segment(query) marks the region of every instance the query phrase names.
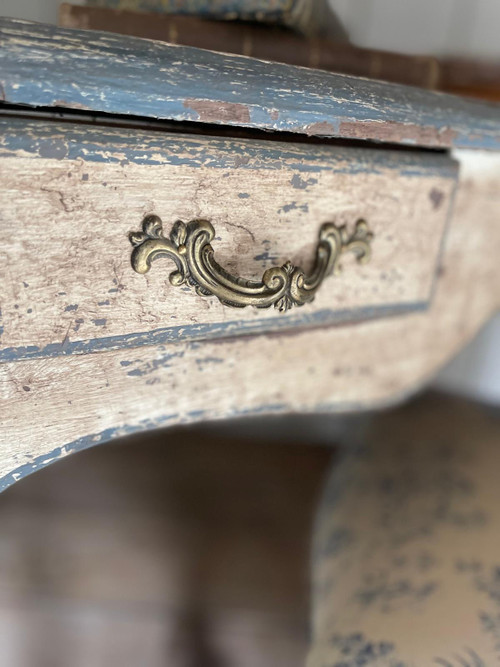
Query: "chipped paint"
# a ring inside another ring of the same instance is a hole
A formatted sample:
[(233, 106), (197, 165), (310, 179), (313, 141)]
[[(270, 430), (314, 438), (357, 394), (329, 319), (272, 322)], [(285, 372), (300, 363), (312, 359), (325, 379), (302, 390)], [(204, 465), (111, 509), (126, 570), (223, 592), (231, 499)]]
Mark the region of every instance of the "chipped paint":
[(217, 364), (222, 364), (224, 363), (224, 359), (219, 357), (208, 356), (208, 357), (196, 359), (196, 364), (200, 367), (204, 367), (208, 365)]
[[(127, 375), (133, 377), (139, 377), (148, 375), (156, 371), (161, 368), (167, 368), (171, 366), (172, 360), (184, 357), (184, 351), (168, 352), (149, 362), (144, 363), (140, 361), (137, 366), (131, 370), (127, 371)], [(131, 360), (130, 365), (138, 362), (132, 361)], [(129, 364), (122, 363), (123, 367)], [(161, 347), (158, 351), (162, 351)]]
[[(360, 322), (376, 318), (394, 316), (427, 310), (429, 301), (405, 304), (393, 304), (352, 309), (336, 310), (321, 310), (275, 318), (271, 320), (235, 320), (213, 323), (203, 323), (160, 328), (151, 331), (74, 341), (66, 340), (64, 344), (57, 342), (43, 346), (31, 345), (3, 348), (0, 352), (0, 363), (13, 362), (37, 358), (49, 358), (72, 355), (90, 354), (104, 351), (163, 344), (184, 341), (216, 340), (234, 336), (248, 336), (264, 332), (271, 333), (306, 327), (318, 327), (336, 324)], [(75, 325), (74, 332), (79, 329)]]
[(413, 176), (446, 175), (450, 174), (450, 161), (439, 155), (397, 151), (375, 151), (371, 149), (270, 142), (259, 140), (242, 140), (174, 134), (124, 130), (120, 128), (93, 127), (91, 131), (84, 125), (34, 121), (11, 117), (5, 118), (0, 117), (0, 157), (16, 159), (21, 154), (42, 159), (41, 149), (53, 141), (58, 145), (62, 142), (66, 145), (65, 160), (114, 164), (131, 163), (145, 165), (167, 165), (217, 169), (262, 169), (276, 171), (286, 169), (292, 172), (291, 185), (297, 189), (306, 189), (319, 181), (313, 174), (329, 171), (351, 174), (370, 173), (390, 169)]
[(444, 193), (440, 190), (436, 188), (432, 188), (429, 194), (429, 197), (432, 203), (435, 210), (439, 209), (443, 202), (445, 198)]
[(278, 213), (287, 213), (293, 210), (299, 210), (307, 213), (309, 210), (309, 205), (306, 203), (300, 205), (295, 201), (292, 202), (284, 205), (278, 209)]
[(362, 139), (369, 139), (374, 141), (400, 143), (418, 146), (426, 146), (444, 148), (454, 145), (457, 135), (457, 131), (447, 127), (440, 128), (412, 123), (404, 123), (392, 121), (367, 121), (362, 120), (350, 122), (344, 121), (340, 123), (339, 130), (340, 135), (347, 138)]
[(43, 142), (40, 142), (38, 150), (39, 150), (40, 157), (50, 159), (62, 159), (66, 157), (68, 152), (67, 145), (61, 140), (54, 139)]
[(250, 114), (249, 109), (246, 105), (238, 103), (230, 103), (226, 102), (201, 99), (186, 99), (183, 104), (187, 109), (194, 110), (197, 114), (197, 120), (202, 122), (211, 123), (231, 123), (247, 125), (250, 121)]
[[(312, 306), (283, 316), (271, 311), (222, 311), (214, 299), (197, 300), (189, 286), (170, 292), (158, 271), (144, 278), (133, 273), (130, 266), (130, 246), (126, 235), (143, 216), (141, 208), (153, 206), (158, 193), (162, 198), (166, 225), (171, 202), (180, 201), (186, 214), (220, 216), (221, 196), (216, 186), (224, 187), (223, 265), (234, 274), (251, 277), (260, 273), (251, 257), (265, 268), (289, 258), (304, 266), (313, 256), (315, 233), (303, 233), (340, 210), (341, 222), (350, 225), (354, 215), (362, 215), (374, 201), (379, 228), (396, 230), (388, 243), (394, 245), (397, 233), (411, 233), (419, 207), (401, 221), (393, 214), (385, 224), (390, 199), (394, 214), (401, 194), (418, 191), (423, 212), (432, 212), (427, 193), (437, 182), (447, 194), (456, 177), (456, 164), (445, 154), (212, 138), (133, 131), (122, 128), (102, 128), (10, 118), (0, 119), (0, 150), (14, 150), (1, 164), (5, 175), (4, 188), (14, 193), (32, 185), (32, 173), (42, 180), (33, 183), (33, 196), (25, 204), (28, 227), (19, 228), (21, 242), (27, 244), (23, 252), (9, 250), (8, 263), (17, 270), (16, 281), (28, 278), (32, 288), (15, 295), (20, 305), (17, 313), (11, 300), (2, 304), (8, 328), (0, 347), (0, 361), (93, 353), (112, 349), (174, 341), (251, 335), (290, 329), (360, 321), (427, 307), (441, 222), (430, 217), (426, 224), (432, 227), (424, 272), (420, 258), (408, 272), (405, 291), (388, 289), (374, 298), (367, 282), (360, 284), (355, 300), (339, 298), (332, 282), (331, 300), (326, 290)], [(65, 143), (69, 151), (63, 160), (43, 158), (43, 165), (37, 164), (40, 142), (45, 143), (52, 137)], [(149, 164), (148, 159), (161, 160), (162, 166), (172, 161), (172, 169), (139, 169), (129, 163)], [(40, 212), (51, 227), (35, 245)], [(18, 315), (37, 302), (36, 315), (22, 320)], [(130, 159), (126, 169), (109, 164), (112, 157)], [(11, 228), (17, 229), (18, 211), (13, 209), (8, 218)], [(219, 178), (229, 164), (233, 166), (230, 183)], [(165, 183), (178, 183), (174, 196), (165, 191)], [(68, 292), (64, 299), (54, 299), (54, 288)], [(154, 295), (158, 288), (148, 289), (158, 278), (161, 294), (158, 301)], [(280, 173), (273, 173), (262, 188), (266, 168)], [(81, 174), (89, 173), (90, 184), (81, 184)], [(238, 193), (251, 194), (249, 202), (238, 199)], [(93, 159), (105, 161), (104, 165), (89, 165)], [(337, 174), (354, 174), (353, 178), (337, 178)], [(102, 181), (110, 182), (105, 193), (101, 187)], [(21, 271), (18, 256), (29, 270)], [(303, 171), (304, 167), (314, 169), (318, 175)], [(410, 171), (412, 180), (399, 178)], [(367, 178), (357, 179), (358, 173), (367, 173)], [(240, 173), (234, 173), (234, 164), (239, 164)], [(95, 235), (96, 223), (103, 234)], [(402, 182), (399, 195), (395, 181)], [(178, 167), (181, 158), (188, 167)], [(336, 182), (343, 190), (336, 194)], [(290, 237), (293, 249), (286, 249)]]
[(432, 147), (480, 148), (500, 150), (500, 116), (497, 106), (428, 90), (248, 58), (109, 33), (66, 29), (10, 19), (0, 19), (0, 62), (4, 100), (12, 104), (91, 110), (97, 112), (178, 121), (191, 121), (320, 136), (407, 143)]
[(304, 179), (298, 174), (294, 174), (291, 179), (290, 183), (294, 189), (301, 189), (305, 190), (309, 187), (318, 183), (317, 178), (312, 178)]

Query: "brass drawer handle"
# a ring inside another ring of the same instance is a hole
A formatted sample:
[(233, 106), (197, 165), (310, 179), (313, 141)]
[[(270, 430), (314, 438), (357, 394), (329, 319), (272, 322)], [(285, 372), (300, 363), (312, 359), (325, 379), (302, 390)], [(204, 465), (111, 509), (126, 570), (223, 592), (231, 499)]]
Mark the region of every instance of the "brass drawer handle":
[(161, 219), (155, 215), (149, 215), (143, 220), (142, 231), (130, 233), (129, 238), (134, 247), (131, 258), (133, 270), (142, 274), (148, 272), (153, 261), (160, 257), (168, 257), (175, 262), (177, 269), (169, 275), (171, 285), (177, 286), (187, 283), (195, 287), (197, 294), (205, 296), (215, 296), (225, 305), (233, 307), (244, 307), (250, 305), (260, 308), (267, 308), (273, 305), (282, 313), (295, 305), (300, 306), (312, 301), (324, 278), (331, 274), (338, 274), (340, 270), (339, 260), (342, 253), (352, 251), (360, 263), (367, 263), (371, 254), (370, 243), (373, 236), (364, 220), (357, 220), (353, 233), (349, 236), (345, 226), (338, 227), (332, 223), (324, 223), (320, 229), (315, 264), (311, 274), (306, 276), (302, 269), (287, 262), (281, 266), (266, 269), (260, 282), (245, 279), (232, 276), (215, 261), (213, 248), (210, 244), (215, 235), (214, 227), (206, 220), (193, 220), (187, 223), (178, 220), (173, 226), (169, 238), (164, 237)]

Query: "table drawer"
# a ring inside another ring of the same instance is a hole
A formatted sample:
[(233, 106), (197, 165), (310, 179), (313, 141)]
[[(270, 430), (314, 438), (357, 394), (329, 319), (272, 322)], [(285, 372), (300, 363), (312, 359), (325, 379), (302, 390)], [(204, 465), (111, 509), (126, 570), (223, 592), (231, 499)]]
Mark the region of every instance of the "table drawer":
[[(0, 251), (1, 317), (0, 360), (89, 352), (170, 341), (206, 339), (360, 320), (426, 308), (431, 298), (443, 236), (456, 181), (456, 164), (441, 153), (195, 136), (78, 124), (5, 118), (0, 121), (0, 177), (2, 245)], [(283, 313), (274, 308), (231, 308), (212, 296), (199, 295), (188, 283), (172, 286), (167, 277), (176, 267), (167, 259), (156, 262), (143, 276), (132, 269), (130, 233), (140, 231), (145, 216), (160, 216), (166, 237), (176, 220), (206, 219), (216, 231), (212, 244), (216, 260), (230, 274), (258, 281), (266, 270), (289, 261), (309, 272), (313, 265), (321, 224), (330, 222), (352, 234), (358, 221), (363, 218), (372, 234), (370, 263), (360, 264), (347, 253), (342, 259), (342, 273), (325, 277), (313, 301)]]

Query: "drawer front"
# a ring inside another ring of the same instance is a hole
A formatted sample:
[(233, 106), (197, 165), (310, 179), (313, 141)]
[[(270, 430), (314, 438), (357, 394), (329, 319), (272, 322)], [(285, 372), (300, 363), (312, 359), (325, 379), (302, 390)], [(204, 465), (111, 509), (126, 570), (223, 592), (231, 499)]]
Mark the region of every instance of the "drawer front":
[[(0, 248), (0, 361), (83, 353), (171, 341), (205, 339), (362, 320), (427, 308), (431, 299), (440, 250), (456, 182), (456, 164), (445, 155), (437, 153), (215, 138), (6, 118), (0, 121), (0, 176), (2, 244)], [(342, 273), (325, 278), (313, 302), (280, 314), (276, 309), (230, 308), (214, 297), (199, 295), (188, 285), (173, 286), (167, 278), (175, 267), (169, 259), (158, 260), (144, 276), (132, 270), (129, 234), (140, 230), (144, 217), (154, 214), (162, 219), (166, 236), (175, 221), (202, 218), (211, 222), (216, 232), (212, 244), (217, 262), (233, 275), (259, 281), (264, 271), (287, 261), (311, 271), (321, 225), (328, 221), (353, 232), (357, 221), (364, 218), (373, 234), (371, 262), (361, 265), (348, 255), (342, 258)]]

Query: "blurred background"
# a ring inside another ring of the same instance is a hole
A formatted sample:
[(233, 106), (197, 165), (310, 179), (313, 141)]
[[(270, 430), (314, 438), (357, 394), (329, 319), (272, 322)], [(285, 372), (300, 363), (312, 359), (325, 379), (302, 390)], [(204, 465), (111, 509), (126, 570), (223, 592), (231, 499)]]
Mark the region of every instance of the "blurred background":
[[(75, 455), (20, 482), (0, 496), (0, 664), (9, 667), (199, 667), (291, 667), (303, 665), (308, 643), (309, 593), (309, 549), (315, 511), (325, 478), (340, 448), (361, 442), (371, 423), (369, 414), (350, 417), (274, 417), (170, 430), (139, 436)], [(317, 17), (329, 12), (329, 22), (305, 17), (277, 29), (270, 40), (266, 28), (253, 21), (233, 42), (218, 39), (219, 49), (229, 44), (258, 56), (272, 47), (279, 60), (280, 38), (288, 45), (284, 60), (296, 59), (344, 72), (406, 82), (500, 100), (500, 1), (490, 0), (329, 0), (329, 6), (317, 4)], [(171, 19), (150, 13), (137, 18), (136, 9), (155, 10), (155, 0), (81, 0), (68, 3), (60, 14), (60, 0), (0, 0), (0, 15), (77, 27), (103, 28), (146, 36), (166, 29), (165, 40), (172, 36)], [(436, 379), (432, 388), (485, 403), (490, 411), (500, 404), (500, 319), (498, 315)], [(461, 398), (445, 399), (434, 393), (417, 400), (417, 409), (437, 409), (435, 437), (444, 437), (439, 425), (439, 401), (456, 401), (457, 415), (461, 410)], [(189, 20), (177, 23), (175, 35), (185, 35), (187, 42), (210, 39), (209, 31), (190, 30)], [(131, 15), (111, 13), (118, 9), (129, 11)]]

